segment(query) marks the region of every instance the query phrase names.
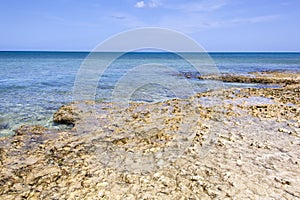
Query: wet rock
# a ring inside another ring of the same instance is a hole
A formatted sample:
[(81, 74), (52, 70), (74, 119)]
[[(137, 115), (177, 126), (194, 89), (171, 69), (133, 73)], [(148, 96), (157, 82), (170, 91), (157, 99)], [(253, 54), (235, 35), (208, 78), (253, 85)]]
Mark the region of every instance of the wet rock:
[(79, 113), (75, 105), (73, 104), (69, 105), (63, 105), (58, 111), (54, 113), (53, 120), (54, 122), (62, 124), (75, 124), (75, 123), (79, 118)]
[(15, 129), (15, 136), (30, 135), (42, 135), (47, 129), (47, 128), (40, 126), (34, 125), (36, 126), (21, 125), (23, 126), (19, 127), (16, 131)]

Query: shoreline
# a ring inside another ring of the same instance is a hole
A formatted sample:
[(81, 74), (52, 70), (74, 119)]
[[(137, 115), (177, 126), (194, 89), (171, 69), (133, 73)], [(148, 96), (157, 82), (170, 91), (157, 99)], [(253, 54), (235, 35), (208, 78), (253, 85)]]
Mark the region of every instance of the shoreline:
[[(222, 81), (224, 84), (224, 88), (235, 88), (233, 87), (242, 88), (278, 88), (288, 84), (294, 84), (299, 82), (299, 78), (295, 77), (300, 73), (299, 71), (281, 70), (266, 70), (268, 71), (250, 72), (246, 74), (240, 74), (224, 73), (217, 75), (213, 75), (215, 74), (200, 76), (198, 73), (194, 74), (190, 72), (183, 72), (177, 76), (184, 76), (190, 79), (194, 79), (193, 82), (197, 82), (197, 80), (204, 81)], [(18, 122), (10, 117), (14, 114), (8, 115), (9, 119), (1, 118), (0, 121), (0, 125), (1, 137), (5, 137), (10, 136), (14, 134), (14, 130), (18, 129), (21, 125), (25, 124), (45, 126), (52, 130), (65, 130), (70, 128), (63, 124), (56, 124), (51, 120), (53, 115), (55, 111), (53, 110), (51, 113), (44, 117), (42, 113), (35, 113), (35, 115), (39, 117), (36, 120), (28, 118), (25, 122)], [(165, 99), (161, 100), (155, 100), (154, 102), (164, 101)], [(147, 101), (142, 100), (137, 102), (143, 102), (147, 103)], [(102, 102), (103, 98), (99, 99), (101, 100), (95, 102)], [(60, 108), (57, 106), (56, 110)], [(29, 116), (35, 116), (33, 114)], [(108, 101), (103, 100), (107, 103)], [(197, 92), (202, 92), (201, 90)]]
[[(111, 103), (96, 103), (96, 111), (97, 127), (86, 121), (76, 104), (63, 106), (54, 116), (54, 121), (75, 124), (72, 130), (54, 131), (38, 126), (21, 126), (13, 137), (0, 138), (0, 172), (2, 179), (0, 183), (0, 197), (4, 199), (21, 198), (52, 198), (111, 199), (126, 198), (130, 199), (161, 198), (181, 198), (186, 199), (190, 197), (207, 199), (244, 198), (284, 198), (289, 199), (300, 198), (299, 188), (300, 160), (299, 156), (300, 136), (300, 94), (299, 73), (293, 75), (279, 72), (268, 72), (264, 74), (253, 74), (258, 81), (280, 84), (281, 88), (237, 88), (225, 89), (220, 92), (210, 92), (197, 94), (186, 100), (176, 99), (152, 104), (134, 103), (125, 112)], [(145, 156), (171, 147), (176, 150), (173, 141), (186, 141), (171, 133), (179, 130), (184, 121), (194, 124), (187, 131), (195, 135), (185, 143), (184, 149), (176, 159), (166, 165), (150, 166), (156, 168), (145, 173), (138, 172), (144, 166), (130, 167), (119, 163), (115, 156), (122, 151), (126, 157), (131, 152)], [(112, 154), (102, 155), (105, 150), (102, 144), (105, 140), (113, 149)], [(212, 145), (204, 147), (212, 132), (218, 132)], [(215, 104), (214, 97), (222, 97), (222, 105)], [(245, 80), (243, 76), (238, 80)], [(237, 77), (230, 78), (235, 81)]]

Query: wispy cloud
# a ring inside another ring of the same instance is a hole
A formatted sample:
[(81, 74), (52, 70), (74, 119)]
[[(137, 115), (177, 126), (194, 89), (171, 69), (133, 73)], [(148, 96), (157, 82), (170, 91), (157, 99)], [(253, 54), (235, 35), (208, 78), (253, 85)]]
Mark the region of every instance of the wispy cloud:
[[(164, 27), (175, 29), (182, 32), (187, 33), (193, 33), (209, 29), (215, 29), (227, 27), (233, 27), (242, 25), (251, 24), (262, 23), (276, 20), (282, 16), (278, 15), (268, 15), (252, 17), (243, 18), (223, 19), (213, 19), (201, 14), (191, 14), (188, 16), (183, 17), (179, 16), (165, 16), (160, 22), (159, 26)], [(187, 18), (190, 20), (185, 20)]]
[(110, 12), (109, 18), (113, 20), (117, 23), (123, 28), (129, 29), (134, 28), (140, 27), (147, 26), (147, 24), (137, 17), (131, 14), (122, 12), (112, 12), (111, 14)]
[(239, 18), (231, 20), (228, 21), (229, 24), (242, 24), (257, 23), (271, 21), (275, 20), (281, 17), (280, 15), (263, 15), (265, 16), (261, 16), (246, 18)]
[(173, 10), (188, 12), (207, 11), (212, 11), (217, 10), (227, 5), (227, 0), (203, 0), (195, 2), (196, 1), (191, 2), (177, 3), (176, 1), (166, 0), (143, 0), (135, 3), (134, 7), (139, 8), (155, 8), (159, 7), (168, 9)]
[(122, 20), (126, 19), (126, 16), (122, 15), (110, 15), (110, 17), (118, 20)]
[(189, 1), (182, 3), (174, 3), (170, 1), (166, 1), (162, 4), (160, 4), (164, 6), (162, 7), (172, 10), (176, 10), (186, 12), (199, 12), (212, 11), (217, 10), (227, 5), (228, 4), (228, 0), (201, 0), (201, 1), (194, 2), (196, 1), (189, 2)]
[(73, 19), (65, 17), (61, 17), (52, 15), (45, 15), (44, 18), (49, 22), (54, 24), (67, 26), (72, 27), (85, 27), (83, 28), (92, 27), (100, 27), (102, 26), (92, 20), (89, 21), (85, 20), (85, 21), (83, 20)]
[(148, 6), (151, 8), (155, 8), (160, 6), (163, 4), (158, 0), (151, 0), (148, 2)]
[(168, 9), (160, 15), (156, 21), (151, 23), (151, 20), (141, 19), (137, 18), (142, 21), (145, 26), (156, 26), (169, 28), (184, 32), (185, 33), (193, 33), (209, 29), (214, 29), (228, 27), (236, 27), (241, 26), (247, 24), (251, 24), (262, 23), (276, 20), (282, 16), (273, 14), (253, 13), (253, 16), (249, 16), (249, 13), (247, 16), (243, 15), (240, 11), (235, 12), (230, 10), (238, 4), (232, 0), (200, 0), (194, 1), (186, 0), (185, 4), (181, 1), (171, 0), (144, 0), (136, 3), (134, 7), (143, 8), (157, 8)]

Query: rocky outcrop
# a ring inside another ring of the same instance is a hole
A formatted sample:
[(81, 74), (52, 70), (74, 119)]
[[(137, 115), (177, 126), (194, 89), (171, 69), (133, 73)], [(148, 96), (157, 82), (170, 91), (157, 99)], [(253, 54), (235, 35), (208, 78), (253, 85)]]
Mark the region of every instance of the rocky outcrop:
[(272, 84), (287, 85), (300, 83), (300, 75), (299, 73), (295, 73), (291, 74), (292, 73), (276, 72), (263, 72), (261, 73), (251, 73), (248, 75), (239, 75), (231, 74), (211, 75), (199, 76), (197, 77), (201, 80), (217, 80), (225, 82), (248, 83), (253, 83), (268, 84)]
[(79, 118), (79, 113), (75, 104), (72, 104), (68, 105), (63, 105), (59, 110), (54, 113), (53, 120), (55, 123), (66, 124), (75, 124), (75, 123)]

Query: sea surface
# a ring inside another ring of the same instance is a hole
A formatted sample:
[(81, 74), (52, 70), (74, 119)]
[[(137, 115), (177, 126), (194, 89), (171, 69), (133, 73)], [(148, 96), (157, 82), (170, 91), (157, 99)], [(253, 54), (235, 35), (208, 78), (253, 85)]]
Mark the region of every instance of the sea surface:
[[(164, 86), (172, 84), (183, 94), (189, 94), (188, 88), (180, 84), (185, 78), (182, 73), (200, 74), (211, 71), (221, 73), (245, 74), (256, 71), (281, 70), (300, 71), (300, 53), (208, 53), (211, 60), (207, 61), (207, 55), (190, 54), (180, 55), (169, 53), (161, 53), (139, 52), (123, 54), (116, 58), (115, 53), (98, 53), (99, 56), (92, 56), (87, 52), (0, 52), (0, 136), (11, 135), (16, 128), (23, 124), (42, 125), (50, 128), (61, 129), (66, 127), (57, 125), (52, 122), (53, 113), (62, 105), (74, 101), (74, 84), (77, 93), (80, 85), (91, 84), (87, 97), (100, 101), (112, 101), (112, 94), (118, 96), (118, 92), (114, 93), (116, 86), (122, 85), (118, 91), (129, 92), (133, 101), (143, 101), (150, 102), (163, 100), (167, 98), (173, 98), (181, 95)], [(193, 78), (186, 80), (196, 89), (192, 92), (202, 92), (209, 89), (207, 82)], [(263, 85), (227, 83), (221, 86), (228, 87), (264, 87)], [(84, 97), (87, 87), (82, 87)], [(185, 57), (192, 58), (192, 62), (187, 61)], [(101, 68), (103, 72), (97, 71), (97, 67)], [(94, 65), (87, 69), (86, 65)], [(149, 80), (154, 80), (150, 85)], [(197, 66), (195, 69), (194, 62)]]

